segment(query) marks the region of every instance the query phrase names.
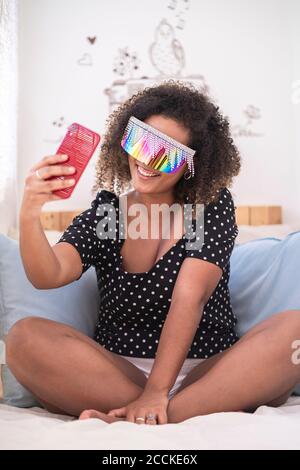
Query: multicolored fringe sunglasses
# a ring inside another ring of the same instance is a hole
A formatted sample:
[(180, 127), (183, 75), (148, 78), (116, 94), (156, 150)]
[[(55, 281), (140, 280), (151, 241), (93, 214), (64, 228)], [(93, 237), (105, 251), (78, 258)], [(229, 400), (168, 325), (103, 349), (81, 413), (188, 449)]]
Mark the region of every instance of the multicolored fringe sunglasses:
[(182, 144), (133, 116), (131, 116), (125, 129), (121, 142), (123, 149), (134, 158), (155, 170), (167, 173), (174, 173), (186, 162), (191, 176), (194, 176), (194, 166), (193, 157), (196, 151)]

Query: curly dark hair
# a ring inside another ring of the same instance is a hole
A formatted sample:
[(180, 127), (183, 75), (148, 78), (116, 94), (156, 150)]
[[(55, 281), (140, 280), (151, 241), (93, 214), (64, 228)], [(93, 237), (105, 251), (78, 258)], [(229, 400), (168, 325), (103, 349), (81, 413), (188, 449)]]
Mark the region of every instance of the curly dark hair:
[(106, 134), (103, 138), (99, 157), (96, 163), (96, 178), (91, 192), (95, 192), (102, 188), (114, 192), (117, 196), (131, 189), (131, 177), (127, 154), (121, 146), (121, 139), (131, 114), (142, 121), (153, 115), (161, 114), (168, 118), (172, 118), (189, 130), (190, 141), (187, 145), (197, 151), (194, 156), (195, 176), (187, 180), (182, 177), (177, 183), (174, 189), (175, 202), (184, 203), (184, 197), (188, 196), (190, 203), (208, 204), (217, 200), (221, 189), (231, 186), (233, 177), (239, 174), (241, 163), (240, 155), (231, 137), (228, 119), (221, 114), (218, 108), (206, 94), (202, 93), (191, 84), (173, 80), (169, 80), (158, 85), (145, 88), (134, 95), (112, 112), (107, 121), (108, 125)]

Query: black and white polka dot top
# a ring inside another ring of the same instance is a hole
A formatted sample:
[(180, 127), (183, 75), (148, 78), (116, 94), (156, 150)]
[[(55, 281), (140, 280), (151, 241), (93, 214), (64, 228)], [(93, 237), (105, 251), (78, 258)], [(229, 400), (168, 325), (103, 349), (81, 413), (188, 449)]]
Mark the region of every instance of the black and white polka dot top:
[[(131, 273), (122, 269), (122, 256), (120, 252), (124, 241), (123, 230), (123, 216), (120, 217), (119, 198), (112, 192), (104, 190), (98, 192), (89, 209), (76, 216), (58, 241), (71, 243), (78, 250), (82, 263), (82, 275), (91, 265), (95, 266), (100, 296), (99, 320), (96, 327), (94, 339), (107, 349), (121, 355), (135, 357), (154, 358), (163, 326), (170, 307), (172, 294), (180, 268), (185, 258), (190, 256), (216, 264), (224, 271), (217, 286), (203, 309), (203, 314), (188, 352), (187, 358), (207, 358), (226, 349), (235, 343), (238, 337), (235, 331), (236, 318), (233, 314), (228, 286), (230, 271), (230, 257), (238, 231), (235, 216), (235, 207), (231, 192), (226, 188), (222, 188), (217, 202), (206, 205), (204, 212), (204, 242), (201, 249), (186, 250), (185, 235), (167, 251), (149, 271), (141, 273)], [(109, 217), (115, 210), (116, 218)], [(100, 214), (100, 207), (107, 209)], [(110, 221), (115, 219), (115, 225)]]

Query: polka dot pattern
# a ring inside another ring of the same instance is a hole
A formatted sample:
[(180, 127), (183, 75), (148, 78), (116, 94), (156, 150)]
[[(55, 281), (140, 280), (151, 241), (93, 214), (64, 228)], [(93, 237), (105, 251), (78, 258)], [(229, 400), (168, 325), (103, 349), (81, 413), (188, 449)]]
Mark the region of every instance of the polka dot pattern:
[[(82, 274), (91, 266), (95, 266), (100, 296), (99, 319), (96, 327), (94, 339), (110, 351), (125, 356), (155, 358), (162, 329), (170, 307), (172, 294), (180, 268), (185, 258), (192, 257), (216, 264), (222, 269), (222, 276), (216, 288), (203, 309), (203, 314), (188, 352), (187, 358), (207, 358), (232, 346), (238, 339), (235, 329), (236, 319), (232, 310), (228, 286), (230, 271), (230, 257), (238, 231), (235, 216), (235, 208), (231, 193), (227, 188), (223, 188), (217, 202), (206, 205), (204, 212), (204, 242), (200, 248), (191, 250), (186, 248), (186, 236), (179, 240), (167, 251), (149, 271), (142, 273), (133, 273), (125, 271), (122, 267), (122, 257), (120, 252), (125, 239), (119, 236), (123, 233), (123, 223), (119, 213), (119, 204), (118, 197), (110, 191), (102, 190), (98, 192), (89, 209), (75, 217), (58, 242), (70, 242), (77, 250), (82, 260)], [(104, 217), (110, 217), (112, 210), (116, 211), (116, 225), (103, 224)], [(106, 212), (101, 216), (96, 208), (105, 203)]]

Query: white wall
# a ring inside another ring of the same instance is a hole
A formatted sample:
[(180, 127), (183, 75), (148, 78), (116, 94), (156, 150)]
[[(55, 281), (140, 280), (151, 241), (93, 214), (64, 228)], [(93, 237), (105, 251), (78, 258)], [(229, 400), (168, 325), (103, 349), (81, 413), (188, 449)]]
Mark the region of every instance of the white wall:
[(17, 206), (16, 174), (17, 170), (16, 160), (17, 144), (17, 67), (18, 59), (17, 54), (18, 34), (17, 21), (18, 15), (17, 2), (14, 0), (5, 0), (0, 2), (0, 233), (7, 233), (9, 228), (16, 226)]
[[(236, 142), (242, 152), (243, 168), (232, 189), (238, 204), (277, 204), (283, 206), (285, 224), (300, 221), (299, 156), (300, 147), (297, 130), (300, 119), (300, 103), (296, 106), (292, 101), (292, 82), (300, 78), (299, 57), (300, 14), (298, 0), (191, 0), (186, 16), (186, 27), (182, 30), (175, 28), (177, 38), (184, 47), (186, 56), (184, 75), (203, 74), (213, 96), (234, 125), (243, 123), (243, 111), (250, 103), (261, 109), (262, 117), (252, 126), (255, 131), (263, 133), (262, 137), (237, 137)], [(172, 1), (151, 0), (151, 2), (134, 0), (113, 0), (109, 2), (94, 0), (20, 0), (19, 151), (19, 190), (21, 198), (24, 179), (29, 167), (45, 155), (55, 153), (66, 126), (59, 130), (50, 123), (60, 116), (64, 116), (69, 123), (75, 121), (102, 133), (109, 110), (108, 98), (103, 92), (117, 78), (113, 71), (113, 62), (119, 48), (127, 46), (141, 58), (139, 76), (146, 75), (152, 77), (158, 75), (149, 58), (148, 49), (154, 38), (155, 29), (163, 17), (174, 23), (176, 12), (168, 8)], [(47, 203), (45, 210), (86, 207), (90, 204), (94, 165), (97, 155), (93, 159), (70, 200)], [(94, 63), (92, 67), (78, 65), (76, 60), (86, 52), (92, 52)], [(86, 39), (87, 36), (98, 36), (92, 47)], [(47, 138), (58, 142), (45, 142)]]
[(299, 133), (300, 125), (300, 24), (300, 1), (294, 1), (292, 6), (290, 18), (290, 36), (292, 56), (293, 65), (292, 74), (292, 95), (293, 113), (294, 129), (293, 127), (296, 148), (295, 161), (295, 172), (297, 192), (296, 204), (300, 207), (300, 131)]

